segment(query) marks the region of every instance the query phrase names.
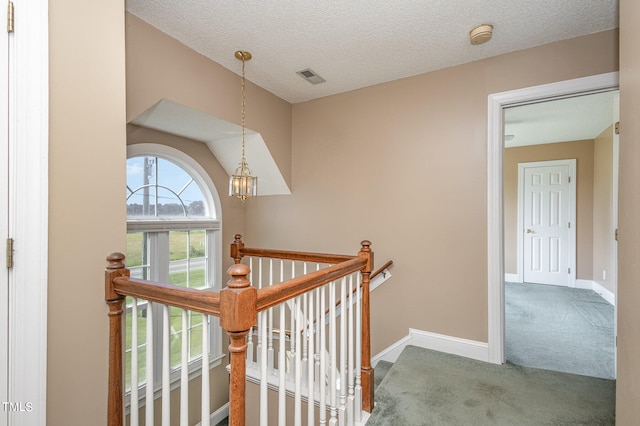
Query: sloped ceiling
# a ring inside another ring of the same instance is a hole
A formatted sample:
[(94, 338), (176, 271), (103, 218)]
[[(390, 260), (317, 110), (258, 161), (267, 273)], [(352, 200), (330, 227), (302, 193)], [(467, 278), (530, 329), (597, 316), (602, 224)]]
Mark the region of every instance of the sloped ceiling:
[[(239, 164), (241, 140), (241, 127), (237, 125), (201, 112), (169, 100), (163, 99), (132, 120), (131, 123), (152, 129), (206, 143), (230, 177)], [(290, 190), (279, 170), (262, 137), (258, 132), (246, 129), (245, 133), (246, 159), (254, 175), (258, 176), (258, 192), (260, 196), (290, 194)]]

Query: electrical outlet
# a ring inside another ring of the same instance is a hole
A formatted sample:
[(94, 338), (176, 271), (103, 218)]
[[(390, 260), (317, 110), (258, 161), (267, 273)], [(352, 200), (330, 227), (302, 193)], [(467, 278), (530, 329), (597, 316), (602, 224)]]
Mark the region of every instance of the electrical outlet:
[(606, 280), (606, 270), (603, 270), (602, 275), (602, 279), (605, 280)]

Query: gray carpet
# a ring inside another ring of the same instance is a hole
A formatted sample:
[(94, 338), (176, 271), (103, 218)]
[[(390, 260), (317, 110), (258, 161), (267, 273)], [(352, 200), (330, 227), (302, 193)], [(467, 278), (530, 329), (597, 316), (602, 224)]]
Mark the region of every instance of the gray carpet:
[(508, 364), (496, 365), (415, 347), (408, 346), (389, 370), (376, 392), (376, 405), (366, 426), (479, 425), (592, 425), (614, 425), (615, 381), (584, 376), (528, 368)]
[(376, 365), (374, 371), (374, 391), (378, 387), (386, 375), (393, 365), (393, 363), (381, 360)]
[(505, 357), (511, 363), (523, 366), (611, 379), (615, 378), (614, 363), (615, 352), (614, 321), (614, 307), (591, 290), (534, 284), (505, 283)]

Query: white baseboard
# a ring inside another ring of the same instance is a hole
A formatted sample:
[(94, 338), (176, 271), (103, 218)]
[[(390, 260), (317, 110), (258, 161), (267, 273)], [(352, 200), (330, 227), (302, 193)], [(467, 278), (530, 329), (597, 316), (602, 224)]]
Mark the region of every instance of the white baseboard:
[(616, 297), (614, 293), (604, 287), (600, 284), (594, 281), (590, 280), (576, 279), (576, 288), (592, 290), (599, 295), (605, 300), (612, 305), (615, 306), (616, 300), (615, 302)]
[[(216, 425), (229, 416), (229, 412), (230, 404), (226, 403), (217, 410), (210, 414), (209, 425), (214, 426)], [(195, 426), (201, 426), (201, 422), (197, 422)]]
[(384, 360), (392, 363), (396, 361), (402, 351), (406, 346), (411, 345), (474, 359), (487, 362), (489, 360), (487, 343), (438, 334), (414, 329), (409, 329), (409, 335), (401, 339), (383, 350), (372, 358), (372, 364), (374, 368), (378, 361)]
[(521, 282), (518, 274), (513, 274), (505, 273), (505, 282)]

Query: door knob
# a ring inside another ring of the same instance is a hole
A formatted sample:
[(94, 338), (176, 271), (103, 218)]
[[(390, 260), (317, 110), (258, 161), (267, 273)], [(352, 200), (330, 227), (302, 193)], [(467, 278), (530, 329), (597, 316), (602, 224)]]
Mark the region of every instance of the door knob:
[(534, 232), (530, 229), (526, 229), (526, 233), (532, 233)]

